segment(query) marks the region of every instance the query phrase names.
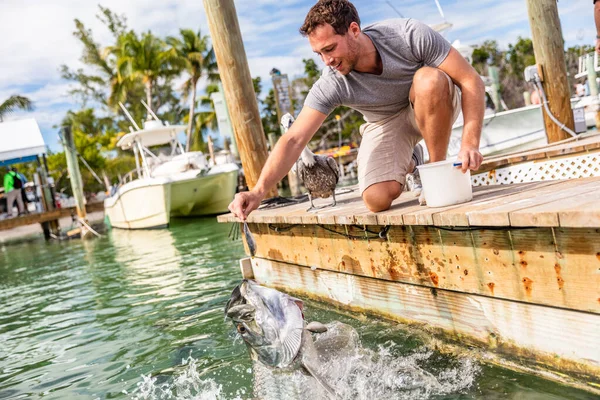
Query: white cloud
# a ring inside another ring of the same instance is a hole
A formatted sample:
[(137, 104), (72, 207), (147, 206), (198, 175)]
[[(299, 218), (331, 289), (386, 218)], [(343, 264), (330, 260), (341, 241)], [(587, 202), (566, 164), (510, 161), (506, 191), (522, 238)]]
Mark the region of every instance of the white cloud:
[[(3, 56), (0, 65), (0, 100), (17, 93), (28, 95), (36, 102), (35, 116), (46, 129), (59, 122), (73, 99), (63, 97), (68, 92), (68, 84), (61, 79), (58, 69), (63, 63), (74, 69), (80, 67), (81, 45), (73, 36), (75, 18), (80, 19), (88, 29), (92, 29), (94, 38), (103, 45), (108, 45), (112, 39), (109, 33), (96, 17), (99, 10), (96, 2), (73, 0), (56, 0), (49, 2), (38, 0), (3, 0), (0, 4), (0, 52)], [(270, 87), (270, 69), (276, 67), (291, 77), (303, 74), (302, 58), (317, 58), (312, 52), (306, 39), (301, 37), (298, 32), (306, 13), (316, 0), (236, 0), (235, 3), (252, 76), (261, 76), (266, 90)], [(442, 0), (445, 18), (455, 26), (446, 36), (451, 41), (458, 39), (467, 44), (476, 44), (488, 39), (496, 39), (503, 48), (516, 41), (517, 36), (531, 37), (525, 0), (464, 0), (458, 1)], [(198, 0), (166, 0), (159, 2), (149, 2), (145, 0), (104, 0), (100, 3), (118, 14), (125, 14), (129, 27), (139, 32), (150, 30), (160, 36), (177, 35), (180, 28), (200, 29), (206, 35), (209, 31), (203, 3)], [(589, 0), (570, 0), (557, 2), (566, 46), (594, 43), (593, 7)], [(430, 24), (443, 22), (433, 0), (389, 0), (404, 16), (418, 19)], [(383, 0), (355, 0), (363, 25), (384, 19), (397, 17), (396, 12)]]

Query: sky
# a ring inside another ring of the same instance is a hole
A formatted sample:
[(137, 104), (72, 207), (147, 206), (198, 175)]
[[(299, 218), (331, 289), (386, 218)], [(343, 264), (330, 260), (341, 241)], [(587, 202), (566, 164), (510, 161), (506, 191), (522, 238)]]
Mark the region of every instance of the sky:
[[(6, 119), (36, 118), (46, 143), (54, 151), (61, 151), (56, 126), (69, 110), (78, 110), (82, 105), (67, 94), (72, 83), (61, 79), (59, 69), (64, 63), (73, 70), (83, 66), (79, 59), (82, 53), (82, 46), (72, 34), (75, 28), (74, 19), (80, 19), (87, 28), (92, 30), (95, 40), (104, 46), (111, 44), (111, 36), (97, 18), (99, 4), (127, 17), (128, 27), (138, 32), (151, 31), (159, 37), (176, 36), (180, 28), (200, 29), (203, 34), (210, 34), (202, 0), (163, 0), (155, 2), (144, 0), (104, 0), (99, 2), (74, 0), (0, 0), (0, 103), (13, 94), (25, 95), (35, 102), (34, 112), (19, 112)], [(526, 0), (440, 0), (443, 16), (439, 12), (434, 0), (354, 0), (363, 26), (385, 19), (399, 17), (394, 8), (404, 16), (417, 19), (429, 24), (441, 23), (445, 20), (453, 24), (453, 28), (444, 35), (451, 42), (459, 39), (462, 44), (477, 45), (487, 40), (497, 40), (501, 49), (506, 49), (520, 37), (531, 38)], [(275, 67), (292, 78), (303, 73), (303, 58), (317, 58), (307, 42), (298, 32), (306, 14), (316, 0), (234, 0), (252, 77), (261, 76), (263, 83), (263, 92), (268, 92), (270, 85), (269, 71)], [(566, 47), (595, 44), (595, 31), (592, 0), (560, 0), (557, 5)]]

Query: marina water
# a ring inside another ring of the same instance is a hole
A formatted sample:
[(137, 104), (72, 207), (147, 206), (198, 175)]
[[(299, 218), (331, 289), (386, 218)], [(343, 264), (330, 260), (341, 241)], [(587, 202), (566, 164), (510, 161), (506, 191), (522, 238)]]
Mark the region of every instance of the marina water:
[[(108, 230), (100, 239), (85, 241), (44, 242), (42, 238), (0, 245), (0, 399), (46, 398), (51, 399), (245, 399), (254, 397), (253, 376), (264, 371), (252, 364), (245, 347), (230, 322), (224, 320), (223, 309), (233, 287), (240, 282), (238, 259), (244, 256), (242, 244), (228, 240), (229, 226), (216, 223), (214, 218), (178, 221), (169, 229), (145, 231)], [(594, 395), (526, 374), (521, 374), (483, 363), (467, 348), (453, 355), (439, 353), (427, 335), (404, 326), (359, 315), (348, 314), (329, 306), (308, 301), (305, 308), (306, 319), (334, 325), (338, 320), (355, 328), (358, 336), (355, 350), (328, 365), (341, 398), (350, 399), (594, 399)], [(297, 398), (310, 391), (312, 382), (303, 374), (279, 374), (261, 382), (256, 391), (278, 393), (282, 397)]]

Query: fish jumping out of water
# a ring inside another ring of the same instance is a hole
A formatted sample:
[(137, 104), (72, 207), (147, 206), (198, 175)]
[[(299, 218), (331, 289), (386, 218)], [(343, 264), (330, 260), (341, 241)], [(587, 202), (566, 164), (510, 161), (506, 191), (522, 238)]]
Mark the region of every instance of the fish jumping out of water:
[(303, 302), (286, 294), (273, 289), (264, 287), (251, 280), (245, 280), (233, 290), (225, 309), (225, 315), (232, 320), (238, 332), (247, 346), (253, 360), (257, 361), (271, 368), (291, 371), (300, 369), (313, 377), (333, 398), (337, 398), (335, 392), (318, 373), (318, 356), (314, 347), (311, 332), (320, 333), (324, 332), (328, 329), (322, 324), (317, 322), (305, 323), (303, 312)]
[[(327, 198), (332, 196), (333, 202), (327, 206), (336, 206), (335, 193), (336, 186), (339, 181), (340, 172), (337, 164), (333, 157), (329, 156), (316, 155), (306, 146), (302, 152), (294, 167), (297, 174), (300, 180), (307, 190), (311, 206), (307, 211), (316, 208), (313, 203), (313, 198)], [(281, 118), (281, 123), (286, 133), (294, 121), (294, 117), (288, 113)]]

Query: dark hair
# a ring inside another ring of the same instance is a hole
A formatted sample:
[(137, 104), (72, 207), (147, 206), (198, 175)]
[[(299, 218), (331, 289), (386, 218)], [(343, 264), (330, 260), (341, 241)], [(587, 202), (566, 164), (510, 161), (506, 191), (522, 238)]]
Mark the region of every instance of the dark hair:
[(337, 34), (342, 35), (346, 34), (351, 23), (356, 22), (360, 27), (360, 19), (357, 11), (353, 4), (347, 0), (319, 0), (309, 11), (302, 26), (299, 31), (304, 36), (308, 36), (319, 26), (326, 24), (331, 25)]

